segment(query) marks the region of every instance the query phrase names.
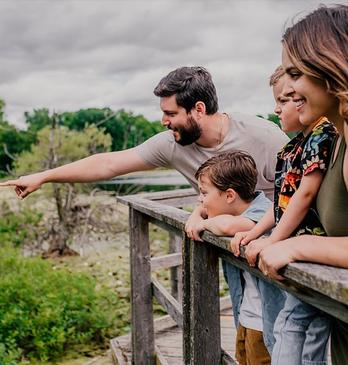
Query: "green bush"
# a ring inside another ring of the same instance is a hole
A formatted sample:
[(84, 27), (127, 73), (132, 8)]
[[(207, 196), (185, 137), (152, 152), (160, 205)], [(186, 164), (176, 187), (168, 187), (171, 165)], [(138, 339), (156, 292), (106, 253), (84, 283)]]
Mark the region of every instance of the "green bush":
[(40, 213), (35, 210), (28, 208), (23, 208), (18, 213), (11, 210), (7, 202), (2, 202), (0, 208), (0, 245), (9, 244), (16, 246), (37, 241), (40, 232), (38, 228), (42, 217), (42, 213)]
[(68, 350), (76, 349), (82, 345), (96, 345), (105, 344), (115, 318), (112, 311), (112, 306), (117, 300), (116, 296), (111, 292), (105, 289), (96, 291), (94, 280), (86, 275), (82, 274), (74, 274), (61, 270), (54, 270), (48, 262), (38, 258), (23, 258), (14, 249), (0, 248), (0, 364), (13, 365), (20, 359), (37, 359), (42, 361), (58, 359)]

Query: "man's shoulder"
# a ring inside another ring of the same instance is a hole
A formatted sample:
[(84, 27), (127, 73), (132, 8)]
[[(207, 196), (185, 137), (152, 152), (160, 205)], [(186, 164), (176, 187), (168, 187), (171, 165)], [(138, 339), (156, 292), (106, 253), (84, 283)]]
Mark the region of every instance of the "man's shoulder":
[(277, 151), (288, 142), (289, 139), (285, 133), (274, 123), (266, 119), (260, 117), (236, 112), (234, 112), (229, 114), (231, 126), (229, 135), (232, 140), (240, 139), (246, 143), (257, 143), (259, 149), (261, 145), (269, 145), (276, 146)]
[(284, 134), (284, 133), (276, 124), (269, 120), (259, 116), (237, 112), (233, 112), (228, 114), (233, 122), (238, 126), (244, 126), (245, 128), (249, 128), (253, 130), (264, 129), (273, 131), (277, 133), (285, 135)]
[(174, 145), (175, 142), (173, 134), (169, 130), (167, 131), (159, 132), (148, 139), (141, 144), (137, 146), (137, 147), (141, 149), (146, 148), (162, 148), (165, 144), (166, 146), (173, 145)]

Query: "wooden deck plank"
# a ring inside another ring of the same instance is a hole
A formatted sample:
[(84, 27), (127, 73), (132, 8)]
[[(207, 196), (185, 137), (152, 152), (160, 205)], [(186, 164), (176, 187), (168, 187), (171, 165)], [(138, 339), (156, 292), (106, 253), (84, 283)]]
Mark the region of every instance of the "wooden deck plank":
[[(168, 315), (155, 320), (155, 338), (156, 360), (156, 365), (183, 365), (183, 346), (182, 331)], [(234, 359), (235, 338), (236, 332), (232, 313), (230, 308), (221, 311), (220, 319), (221, 325), (221, 343), (223, 350)], [(131, 365), (131, 334), (115, 338), (110, 341), (110, 345), (115, 365)]]

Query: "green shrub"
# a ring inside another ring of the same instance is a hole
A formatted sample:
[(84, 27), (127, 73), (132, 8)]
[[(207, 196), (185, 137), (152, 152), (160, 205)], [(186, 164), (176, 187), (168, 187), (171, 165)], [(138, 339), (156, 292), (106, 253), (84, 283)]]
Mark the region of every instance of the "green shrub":
[(105, 289), (96, 291), (93, 279), (83, 274), (74, 274), (61, 270), (54, 270), (48, 262), (38, 258), (23, 258), (15, 250), (7, 248), (0, 248), (0, 364), (14, 364), (19, 358), (36, 359), (43, 361), (56, 359), (62, 356), (65, 352), (86, 344), (91, 345), (106, 344), (106, 338), (110, 333), (114, 318), (111, 302), (116, 302), (117, 298), (113, 293)]
[(40, 234), (39, 225), (42, 218), (42, 213), (37, 212), (37, 211), (26, 207), (17, 212), (11, 210), (7, 202), (1, 202), (0, 211), (0, 245), (9, 244), (16, 246), (22, 245), (22, 244), (35, 242)]

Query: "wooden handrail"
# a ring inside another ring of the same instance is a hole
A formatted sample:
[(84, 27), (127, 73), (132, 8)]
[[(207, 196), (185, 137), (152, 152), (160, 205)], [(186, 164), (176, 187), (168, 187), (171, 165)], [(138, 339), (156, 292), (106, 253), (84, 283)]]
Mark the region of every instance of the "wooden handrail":
[[(295, 295), (314, 306), (348, 323), (348, 270), (329, 266), (309, 263), (293, 263), (286, 266), (281, 272), (286, 280), (280, 282), (271, 280), (263, 275), (258, 269), (250, 267), (243, 257), (237, 258), (229, 251), (229, 238), (216, 236), (206, 231), (202, 236), (205, 243), (192, 241), (185, 236), (184, 227), (190, 213), (178, 208), (196, 200), (195, 192), (191, 188), (185, 190), (119, 197), (119, 201), (130, 206), (130, 224), (132, 280), (132, 324), (133, 328), (132, 347), (135, 364), (154, 364), (155, 359), (154, 352), (152, 305), (150, 299), (154, 293), (159, 301), (183, 328), (184, 344), (184, 364), (210, 364), (231, 363), (227, 354), (221, 351), (220, 340), (218, 281), (218, 258), (220, 257), (234, 265), (268, 281)], [(183, 242), (181, 262), (178, 254), (171, 253), (170, 259), (152, 259), (153, 265), (172, 267), (175, 264), (182, 264), (183, 278), (183, 298), (181, 306), (156, 280), (151, 280), (151, 264), (147, 226), (149, 222), (156, 224), (181, 237)], [(144, 330), (149, 334), (145, 340), (141, 335)]]

